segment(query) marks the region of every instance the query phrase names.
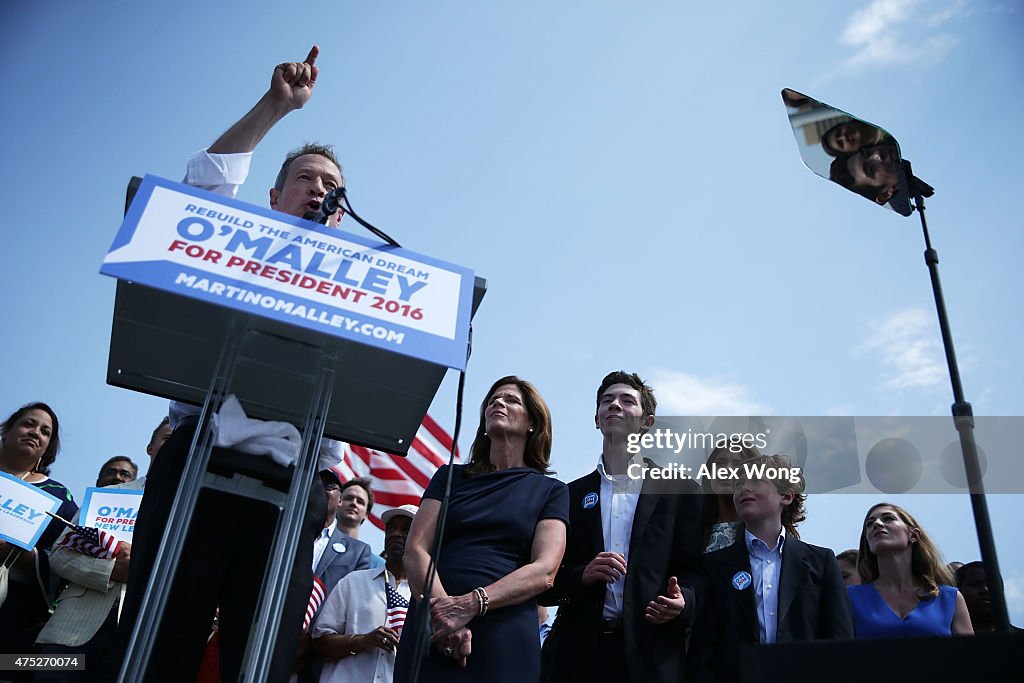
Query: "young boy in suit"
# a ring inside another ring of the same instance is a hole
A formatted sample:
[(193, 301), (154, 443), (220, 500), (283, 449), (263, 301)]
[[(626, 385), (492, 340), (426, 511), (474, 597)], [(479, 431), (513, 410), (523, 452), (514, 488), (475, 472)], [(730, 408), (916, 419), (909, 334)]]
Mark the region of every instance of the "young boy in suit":
[(837, 561), (831, 550), (801, 542), (795, 526), (804, 519), (805, 480), (785, 455), (770, 455), (744, 463), (735, 486), (734, 505), (746, 528), (733, 545), (704, 556), (709, 595), (693, 635), (693, 681), (739, 681), (740, 643), (765, 644), (823, 639), (852, 639), (854, 635), (851, 611)]

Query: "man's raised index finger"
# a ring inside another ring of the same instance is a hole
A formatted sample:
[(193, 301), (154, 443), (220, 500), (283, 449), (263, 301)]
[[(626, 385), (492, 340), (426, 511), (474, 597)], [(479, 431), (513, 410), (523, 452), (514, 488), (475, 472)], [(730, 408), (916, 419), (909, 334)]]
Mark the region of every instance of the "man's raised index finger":
[(317, 45), (313, 45), (304, 61), (306, 64), (313, 65), (315, 61), (319, 54), (319, 48)]

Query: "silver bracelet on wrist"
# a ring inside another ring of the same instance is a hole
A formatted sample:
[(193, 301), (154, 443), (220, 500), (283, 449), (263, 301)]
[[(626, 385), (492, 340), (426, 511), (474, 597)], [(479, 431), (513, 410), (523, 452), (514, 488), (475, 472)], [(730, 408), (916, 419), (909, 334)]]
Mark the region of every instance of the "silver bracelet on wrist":
[(473, 591), (477, 598), (479, 609), (478, 616), (482, 616), (485, 615), (488, 609), (489, 602), (489, 598), (484, 588), (482, 587), (477, 587)]

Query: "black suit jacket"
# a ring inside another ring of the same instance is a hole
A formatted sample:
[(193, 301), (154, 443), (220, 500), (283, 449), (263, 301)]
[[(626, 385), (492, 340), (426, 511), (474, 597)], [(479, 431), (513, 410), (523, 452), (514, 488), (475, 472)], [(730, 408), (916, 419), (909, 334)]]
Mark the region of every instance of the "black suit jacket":
[[(685, 675), (684, 645), (686, 628), (696, 611), (703, 592), (700, 562), (702, 551), (701, 500), (698, 486), (692, 481), (658, 481), (649, 479), (644, 482), (634, 515), (623, 598), (623, 634), (628, 672), (633, 683), (680, 683)], [(565, 683), (588, 678), (582, 668), (601, 644), (602, 613), (607, 583), (585, 588), (580, 581), (584, 568), (604, 547), (600, 501), (588, 509), (583, 506), (584, 498), (591, 493), (600, 494), (600, 473), (594, 472), (569, 484), (570, 506), (570, 524), (565, 554), (553, 588), (539, 597), (541, 604), (558, 606), (557, 618), (544, 646), (542, 681)], [(677, 576), (687, 605), (678, 618), (668, 624), (654, 625), (643, 619), (647, 604), (665, 591), (670, 576)]]
[[(739, 681), (739, 643), (759, 643), (759, 629), (753, 583), (740, 590), (733, 587), (733, 577), (739, 572), (752, 572), (742, 528), (734, 545), (704, 556), (704, 567), (708, 583), (706, 603), (694, 628), (690, 659), (692, 679), (699, 683)], [(778, 643), (826, 639), (852, 639), (854, 635), (851, 609), (835, 556), (831, 550), (802, 542), (791, 535), (787, 535), (782, 552), (776, 639)]]

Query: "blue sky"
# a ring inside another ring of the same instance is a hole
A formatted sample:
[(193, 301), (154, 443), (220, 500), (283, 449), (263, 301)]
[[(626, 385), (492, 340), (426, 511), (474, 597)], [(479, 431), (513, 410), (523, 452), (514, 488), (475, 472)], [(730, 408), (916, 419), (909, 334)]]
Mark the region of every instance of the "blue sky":
[[(851, 3), (642, 3), (582, 2), (315, 3), (301, 8), (266, 2), (80, 3), (63, 0), (47, 3), (9, 2), (0, 7), (0, 54), (8, 68), (0, 135), (6, 161), (0, 169), (5, 195), (2, 411), (32, 400), (50, 401), (62, 419), (64, 448), (52, 473), (80, 496), (105, 458), (122, 453), (142, 461), (149, 432), (165, 411), (165, 401), (104, 385), (114, 282), (97, 272), (120, 222), (126, 180), (146, 172), (180, 180), (188, 154), (209, 144), (263, 94), (275, 63), (302, 59), (313, 42), (321, 45), (321, 74), (311, 103), (279, 124), (262, 143), (239, 199), (263, 206), (282, 156), (305, 139), (336, 144), (355, 209), (409, 248), (473, 268), (491, 287), (477, 318), (467, 385), (466, 433), (472, 434), (481, 395), (495, 378), (513, 372), (537, 384), (556, 420), (553, 465), (567, 481), (593, 468), (601, 444), (592, 422), (594, 389), (607, 371), (624, 367), (651, 378), (664, 414), (946, 415), (951, 399), (917, 218), (899, 218), (807, 172), (799, 159), (778, 92), (787, 85), (887, 128), (919, 175), (937, 189), (927, 208), (967, 395), (979, 415), (1022, 415), (1021, 307), (1015, 303), (1024, 279), (1016, 262), (1024, 246), (1019, 211), (1020, 120), (1024, 120), (1022, 14), (1017, 3), (897, 0)], [(917, 495), (901, 498), (952, 560), (979, 557), (966, 497)], [(855, 545), (862, 514), (878, 497), (835, 495), (812, 498), (803, 537), (838, 550)], [(1011, 526), (1024, 512), (1020, 494), (989, 497), (1014, 622), (1024, 623), (1024, 554)], [(448, 377), (431, 412), (451, 429), (455, 378)]]

